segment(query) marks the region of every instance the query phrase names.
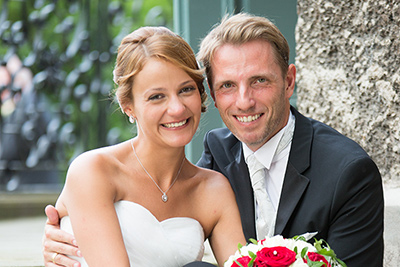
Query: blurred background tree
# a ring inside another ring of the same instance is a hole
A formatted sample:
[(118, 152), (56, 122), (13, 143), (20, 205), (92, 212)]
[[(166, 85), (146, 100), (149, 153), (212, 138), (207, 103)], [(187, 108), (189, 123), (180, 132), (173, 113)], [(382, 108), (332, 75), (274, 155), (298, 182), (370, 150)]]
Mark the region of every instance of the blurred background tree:
[[(172, 0), (130, 0), (120, 1), (98, 0), (0, 0), (0, 68), (0, 98), (0, 189), (12, 191), (31, 180), (36, 179), (40, 182), (49, 183), (56, 173), (57, 179), (63, 179), (68, 165), (73, 158), (84, 151), (126, 140), (134, 135), (132, 127), (113, 101), (111, 93), (115, 87), (112, 78), (112, 74), (117, 48), (121, 40), (125, 35), (143, 25), (165, 26), (172, 29)], [(28, 70), (30, 74), (25, 76), (23, 86), (20, 81), (22, 70)], [(14, 68), (10, 62), (17, 62)]]

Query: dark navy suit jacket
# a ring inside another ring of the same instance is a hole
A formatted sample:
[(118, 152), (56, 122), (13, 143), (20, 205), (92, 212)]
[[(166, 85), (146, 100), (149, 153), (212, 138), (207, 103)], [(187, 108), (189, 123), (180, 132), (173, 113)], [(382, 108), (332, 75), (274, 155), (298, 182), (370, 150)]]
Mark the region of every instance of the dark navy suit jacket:
[[(286, 237), (291, 237), (308, 232), (318, 232), (316, 238), (326, 240), (336, 253), (349, 267), (358, 266), (382, 266), (383, 258), (383, 220), (384, 202), (381, 176), (375, 164), (363, 149), (356, 143), (325, 124), (303, 116), (295, 108), (290, 108), (296, 119), (293, 139), (279, 204), (276, 221), (275, 234), (280, 234)], [(246, 239), (255, 238), (255, 222), (253, 193), (247, 166), (244, 159), (241, 142), (226, 128), (210, 130), (204, 137), (204, 151), (197, 165), (221, 172), (228, 178), (235, 194), (241, 217), (243, 229)]]

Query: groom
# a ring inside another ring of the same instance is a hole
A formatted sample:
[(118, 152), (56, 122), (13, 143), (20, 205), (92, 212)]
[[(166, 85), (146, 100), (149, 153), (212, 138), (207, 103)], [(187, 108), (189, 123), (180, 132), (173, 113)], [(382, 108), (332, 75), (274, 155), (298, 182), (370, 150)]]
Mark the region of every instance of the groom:
[[(213, 100), (227, 128), (211, 130), (204, 137), (204, 151), (197, 165), (219, 171), (228, 178), (235, 193), (246, 238), (277, 234), (289, 237), (309, 232), (316, 233), (316, 238), (326, 240), (340, 258), (349, 266), (383, 266), (383, 212), (384, 206), (381, 176), (375, 164), (359, 145), (322, 123), (305, 117), (288, 103), (294, 89), (296, 70), (294, 65), (288, 65), (289, 51), (288, 44), (279, 30), (271, 22), (264, 18), (243, 14), (239, 14), (224, 20), (205, 37), (200, 48), (199, 59), (205, 67), (209, 86)], [(251, 176), (253, 161), (259, 161), (263, 169), (263, 189), (258, 189)], [(265, 192), (262, 199), (258, 198), (259, 190)]]
[[(316, 238), (326, 240), (335, 251), (338, 257), (346, 262), (348, 266), (383, 266), (383, 194), (381, 178), (376, 165), (359, 145), (322, 123), (305, 117), (289, 104), (289, 99), (293, 93), (296, 73), (295, 65), (288, 65), (289, 51), (287, 42), (275, 25), (265, 18), (243, 14), (238, 14), (224, 20), (206, 36), (201, 45), (199, 59), (204, 64), (212, 97), (227, 128), (211, 130), (204, 138), (204, 152), (197, 165), (219, 171), (228, 178), (235, 193), (246, 238), (277, 234), (290, 237), (308, 232), (316, 234)], [(54, 251), (74, 255), (78, 249), (62, 243), (71, 243), (73, 239), (63, 235), (58, 226), (58, 216), (53, 208), (48, 208), (49, 219), (47, 224), (44, 254)], [(64, 266), (73, 266), (73, 260), (59, 256), (57, 264)], [(194, 263), (188, 266), (205, 266), (207, 263)], [(45, 266), (57, 266), (47, 261)], [(262, 167), (258, 170), (252, 170), (257, 165)]]

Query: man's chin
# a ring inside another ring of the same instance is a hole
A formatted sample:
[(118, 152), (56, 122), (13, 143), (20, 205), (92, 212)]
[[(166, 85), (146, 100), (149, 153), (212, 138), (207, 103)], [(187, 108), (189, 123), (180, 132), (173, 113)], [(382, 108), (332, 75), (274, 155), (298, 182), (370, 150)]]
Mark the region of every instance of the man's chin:
[(248, 133), (240, 135), (241, 134), (234, 134), (241, 142), (245, 143), (248, 147), (254, 151), (261, 147), (266, 142), (265, 138), (263, 138), (259, 136), (252, 135), (248, 135)]

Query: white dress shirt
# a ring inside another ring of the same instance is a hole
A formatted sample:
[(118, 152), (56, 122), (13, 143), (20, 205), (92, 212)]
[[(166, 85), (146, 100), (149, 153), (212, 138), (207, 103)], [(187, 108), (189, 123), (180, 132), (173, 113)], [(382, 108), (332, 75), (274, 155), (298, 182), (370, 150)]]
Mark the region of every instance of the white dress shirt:
[[(265, 167), (267, 171), (265, 176), (266, 182), (266, 189), (271, 202), (276, 212), (278, 207), (284, 179), (285, 173), (290, 151), (291, 145), (291, 137), (289, 144), (281, 151), (277, 153), (277, 149), (280, 142), (285, 132), (286, 131), (290, 130), (288, 126), (293, 125), (292, 132), (294, 128), (295, 119), (294, 115), (290, 112), (289, 120), (286, 126), (261, 147), (257, 151), (253, 152), (247, 145), (242, 142), (243, 149), (245, 160), (250, 154), (254, 154), (258, 161), (260, 161)], [(256, 214), (257, 217), (257, 211)]]

